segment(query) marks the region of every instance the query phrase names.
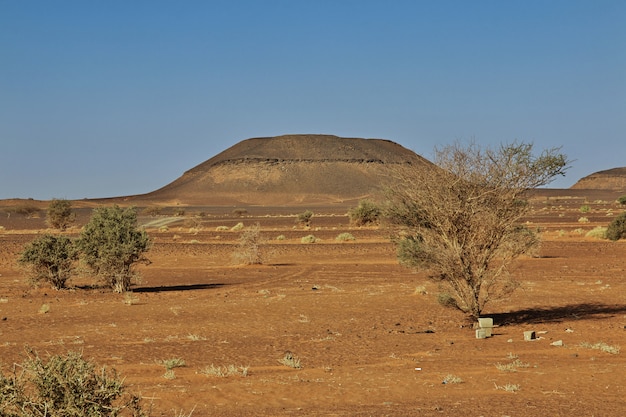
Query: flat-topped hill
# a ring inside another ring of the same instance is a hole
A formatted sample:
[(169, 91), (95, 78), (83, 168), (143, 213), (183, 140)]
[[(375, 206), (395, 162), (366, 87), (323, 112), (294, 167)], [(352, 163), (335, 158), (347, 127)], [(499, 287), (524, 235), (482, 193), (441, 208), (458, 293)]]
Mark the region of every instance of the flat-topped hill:
[(626, 167), (621, 167), (600, 171), (584, 177), (574, 184), (571, 188), (576, 189), (603, 190), (612, 190), (626, 192)]
[(393, 141), (378, 139), (344, 138), (328, 135), (285, 135), (276, 137), (256, 138), (244, 140), (191, 169), (171, 183), (155, 191), (135, 198), (194, 205), (230, 205), (247, 204), (251, 205), (316, 204), (339, 202), (364, 198), (375, 198), (389, 181), (392, 167), (399, 164), (415, 164), (427, 166), (432, 163)]

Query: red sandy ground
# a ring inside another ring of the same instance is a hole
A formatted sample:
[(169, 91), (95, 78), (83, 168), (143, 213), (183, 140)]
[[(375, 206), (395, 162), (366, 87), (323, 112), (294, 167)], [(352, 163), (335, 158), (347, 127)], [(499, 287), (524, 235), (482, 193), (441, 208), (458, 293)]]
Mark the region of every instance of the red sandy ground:
[[(41, 218), (27, 219), (16, 215), (0, 220), (0, 347), (0, 364), (5, 372), (23, 360), (26, 344), (43, 355), (80, 351), (99, 365), (116, 368), (132, 391), (141, 394), (155, 416), (274, 416), (291, 415), (314, 416), (617, 416), (626, 415), (626, 256), (626, 243), (587, 238), (583, 233), (597, 226), (605, 226), (620, 209), (615, 203), (590, 203), (591, 213), (580, 214), (580, 200), (541, 203), (529, 221), (542, 229), (543, 244), (539, 257), (519, 259), (513, 272), (523, 285), (510, 299), (490, 304), (485, 314), (498, 325), (492, 338), (479, 340), (463, 315), (436, 303), (437, 286), (421, 274), (399, 267), (385, 229), (349, 227), (345, 207), (315, 209), (311, 231), (295, 226), (294, 217), (304, 209), (249, 208), (243, 218), (235, 218), (231, 208), (209, 210), (207, 216), (193, 218), (192, 208), (166, 231), (147, 229), (155, 243), (149, 254), (152, 264), (140, 267), (143, 279), (130, 296), (90, 287), (88, 278), (71, 280), (72, 290), (54, 291), (47, 287), (31, 288), (15, 261), (23, 246), (46, 228)], [(216, 226), (232, 226), (240, 221), (247, 225), (259, 222), (267, 241), (267, 263), (259, 266), (232, 266), (231, 259), (238, 232), (216, 231)], [(248, 366), (248, 376), (205, 376), (201, 371), (209, 366)], [(181, 357), (187, 366), (174, 369), (174, 378), (166, 379), (162, 360)], [(278, 363), (288, 350), (301, 359), (302, 369), (294, 369)], [(584, 342), (625, 348), (617, 355), (581, 346)], [(499, 370), (497, 366), (512, 363), (516, 357), (523, 366), (513, 371)], [(351, 232), (357, 240), (343, 243), (334, 240), (342, 232)], [(303, 245), (300, 238), (312, 233), (322, 241)], [(523, 331), (535, 330), (539, 339), (524, 342)], [(449, 374), (462, 379), (461, 383), (442, 383)], [(496, 388), (516, 384), (516, 393)], [(143, 224), (156, 219), (146, 216), (139, 219)], [(590, 223), (576, 221), (586, 215)], [(550, 345), (561, 339), (563, 346)], [(48, 313), (39, 312), (47, 304)]]

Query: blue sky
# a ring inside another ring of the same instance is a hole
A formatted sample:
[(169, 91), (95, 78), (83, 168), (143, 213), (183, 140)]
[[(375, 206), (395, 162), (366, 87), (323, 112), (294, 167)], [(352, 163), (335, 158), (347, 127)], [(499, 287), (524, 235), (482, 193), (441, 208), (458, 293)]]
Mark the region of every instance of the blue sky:
[(265, 0), (261, 1), (70, 1), (0, 0), (0, 198), (71, 199), (118, 196), (149, 192), (171, 182), (191, 168), (244, 139), (294, 133), (321, 133), (341, 136), (390, 139), (430, 159), (435, 146), (471, 139), (490, 146), (515, 140), (533, 142), (538, 150), (559, 146), (574, 162), (567, 176), (550, 185), (562, 189), (593, 172), (626, 165), (626, 2), (622, 0), (470, 1)]

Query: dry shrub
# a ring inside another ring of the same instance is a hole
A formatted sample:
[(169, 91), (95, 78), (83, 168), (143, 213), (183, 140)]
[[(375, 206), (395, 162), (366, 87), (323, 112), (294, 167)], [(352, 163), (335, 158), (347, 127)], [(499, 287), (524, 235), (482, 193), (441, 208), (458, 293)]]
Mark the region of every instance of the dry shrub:
[(232, 256), (234, 264), (246, 265), (261, 264), (263, 263), (263, 259), (261, 247), (262, 245), (261, 228), (258, 222), (254, 225), (249, 227), (242, 232), (236, 249)]

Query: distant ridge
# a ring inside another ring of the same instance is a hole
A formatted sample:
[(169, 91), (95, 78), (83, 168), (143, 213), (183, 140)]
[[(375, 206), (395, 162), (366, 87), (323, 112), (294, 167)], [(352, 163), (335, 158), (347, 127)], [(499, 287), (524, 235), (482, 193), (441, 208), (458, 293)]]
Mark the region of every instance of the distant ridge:
[(137, 198), (166, 201), (190, 205), (254, 205), (323, 204), (377, 196), (388, 182), (391, 167), (398, 164), (414, 164), (428, 166), (432, 164), (424, 158), (394, 142), (382, 139), (345, 138), (329, 135), (312, 135), (308, 134), (258, 138), (244, 140), (185, 172), (182, 176), (166, 186)]
[(582, 178), (573, 185), (570, 189), (584, 189), (607, 190), (621, 191), (626, 192), (626, 167), (620, 167), (607, 170), (599, 171)]

